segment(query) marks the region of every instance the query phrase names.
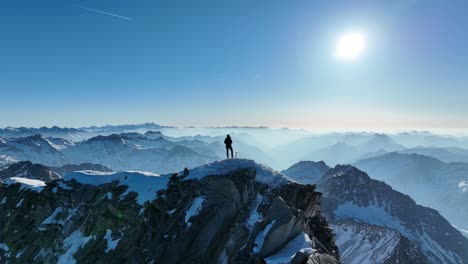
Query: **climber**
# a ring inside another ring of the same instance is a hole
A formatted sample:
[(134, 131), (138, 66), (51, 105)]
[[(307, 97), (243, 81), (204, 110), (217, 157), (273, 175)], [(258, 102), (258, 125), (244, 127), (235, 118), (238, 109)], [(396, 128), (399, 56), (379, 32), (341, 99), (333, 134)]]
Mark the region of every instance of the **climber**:
[(226, 152), (228, 160), (229, 158), (229, 149), (231, 152), (231, 158), (233, 158), (233, 151), (232, 144), (233, 142), (229, 134), (228, 134), (225, 140), (224, 141), (225, 147), (226, 145)]

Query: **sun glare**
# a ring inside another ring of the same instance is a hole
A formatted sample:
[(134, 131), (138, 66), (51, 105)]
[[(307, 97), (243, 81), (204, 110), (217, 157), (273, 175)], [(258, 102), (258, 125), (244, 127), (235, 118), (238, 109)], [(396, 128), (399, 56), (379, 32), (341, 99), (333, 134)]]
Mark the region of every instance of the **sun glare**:
[(345, 60), (353, 60), (357, 58), (361, 55), (364, 50), (366, 46), (366, 41), (364, 35), (355, 32), (351, 32), (345, 34), (340, 37), (337, 43), (336, 48), (335, 54), (337, 58)]

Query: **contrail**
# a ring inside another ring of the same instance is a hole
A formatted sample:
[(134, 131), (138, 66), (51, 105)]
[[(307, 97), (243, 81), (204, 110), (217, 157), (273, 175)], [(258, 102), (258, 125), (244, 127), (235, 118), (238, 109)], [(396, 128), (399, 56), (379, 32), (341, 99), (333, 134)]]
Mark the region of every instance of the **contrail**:
[(127, 20), (131, 21), (132, 19), (130, 18), (115, 14), (99, 10), (91, 8), (84, 6), (74, 4), (70, 4), (72, 5), (79, 8), (86, 10), (95, 12), (111, 16)]

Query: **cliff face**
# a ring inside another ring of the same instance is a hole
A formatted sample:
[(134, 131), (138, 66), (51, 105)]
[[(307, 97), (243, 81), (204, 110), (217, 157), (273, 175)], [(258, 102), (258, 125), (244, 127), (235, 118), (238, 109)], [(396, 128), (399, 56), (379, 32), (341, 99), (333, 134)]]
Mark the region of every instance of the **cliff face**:
[(195, 179), (174, 175), (168, 180), (166, 188), (160, 189), (153, 199), (140, 204), (137, 199), (138, 193), (129, 191), (128, 187), (116, 181), (95, 186), (83, 184), (73, 179), (68, 181), (54, 180), (41, 189), (27, 189), (19, 184), (0, 185), (0, 208), (3, 213), (0, 217), (0, 263), (15, 262), (30, 263), (35, 262), (56, 263), (106, 263), (118, 261), (128, 263), (263, 263), (338, 263), (338, 252), (333, 240), (332, 231), (320, 213), (320, 196), (311, 185), (301, 185), (291, 182), (274, 187), (256, 180), (256, 168), (245, 168), (218, 175), (214, 174)]

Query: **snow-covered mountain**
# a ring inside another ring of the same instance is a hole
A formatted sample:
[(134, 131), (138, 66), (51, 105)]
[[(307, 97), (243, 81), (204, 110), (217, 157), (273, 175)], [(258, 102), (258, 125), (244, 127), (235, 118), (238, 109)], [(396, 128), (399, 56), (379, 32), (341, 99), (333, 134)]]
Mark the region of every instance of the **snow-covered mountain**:
[(387, 227), (360, 222), (354, 220), (335, 220), (332, 226), (333, 230), (337, 238), (336, 243), (340, 250), (341, 258), (342, 263), (371, 264), (386, 263), (391, 264), (396, 263), (421, 264), (428, 263), (427, 259), (419, 247), (413, 242), (395, 230)]
[(226, 160), (195, 168), (185, 173), (161, 176), (149, 173), (133, 172), (75, 172), (65, 175), (63, 180), (57, 180), (46, 184), (36, 180), (12, 178), (5, 184), (0, 184), (0, 224), (3, 228), (0, 234), (0, 260), (7, 262), (30, 263), (93, 263), (122, 261), (128, 263), (252, 263), (337, 264), (338, 254), (331, 231), (326, 221), (320, 214), (320, 194), (314, 191), (314, 186), (296, 184), (282, 174), (248, 160)]
[(382, 180), (397, 190), (411, 196), (416, 202), (436, 209), (453, 224), (463, 229), (468, 229), (468, 193), (462, 191), (463, 182), (468, 181), (468, 163), (446, 163), (431, 157), (415, 154), (408, 154), (390, 153), (385, 155), (368, 159), (360, 160), (354, 164), (356, 167), (368, 173), (372, 178)]
[(293, 178), (293, 172), (300, 171), (301, 178), (296, 178), (300, 182), (307, 177), (307, 170), (310, 170), (309, 183), (317, 183), (317, 190), (323, 193), (322, 209), (324, 214), (329, 220), (336, 235), (336, 243), (340, 250), (341, 260), (345, 263), (463, 263), (468, 260), (468, 240), (436, 211), (432, 209), (418, 205), (410, 197), (394, 190), (383, 182), (371, 179), (368, 175), (349, 165), (345, 166), (339, 165), (317, 177), (324, 165), (312, 162), (301, 162), (284, 171), (287, 176), (290, 171)]
[(295, 164), (286, 170), (283, 170), (282, 173), (295, 180), (301, 183), (306, 184), (316, 184), (321, 178), (330, 168), (325, 162), (321, 161), (317, 162), (309, 161), (302, 161), (296, 164)]
[(52, 142), (48, 139), (38, 134), (37, 135), (19, 138), (6, 139), (2, 139), (0, 143), (0, 154), (9, 156), (15, 159), (20, 161), (24, 161), (28, 160), (37, 163), (45, 164), (53, 166), (59, 166), (67, 162), (67, 158), (61, 153), (62, 145), (57, 145)]
[[(367, 174), (351, 166), (337, 166), (326, 173), (318, 184), (317, 189), (323, 193), (323, 212), (331, 222), (333, 227), (339, 221), (348, 220), (387, 228), (396, 231), (417, 246), (408, 252), (401, 252), (403, 259), (411, 259), (411, 263), (424, 256), (427, 260), (419, 263), (464, 263), (468, 261), (468, 240), (435, 210), (418, 205), (408, 196), (394, 190), (383, 182), (371, 179)], [(384, 259), (384, 255), (391, 256), (398, 247), (389, 246), (386, 251), (373, 253)], [(366, 254), (367, 250), (373, 247), (373, 243), (363, 239), (357, 243), (367, 243), (362, 254)], [(337, 246), (343, 248), (344, 243), (339, 243), (341, 238), (337, 237)], [(362, 230), (357, 230), (354, 237), (350, 235), (351, 239), (356, 238)], [(341, 248), (343, 261), (348, 257)], [(358, 259), (353, 256), (353, 263), (363, 263), (354, 261)], [(419, 248), (422, 255), (416, 254)], [(396, 263), (382, 261), (381, 263)]]
[(170, 141), (163, 137), (149, 138), (141, 134), (133, 132), (131, 133), (113, 134), (106, 136), (98, 136), (76, 143), (62, 138), (44, 138), (41, 134), (27, 137), (6, 139), (0, 138), (0, 154), (2, 167), (16, 161), (29, 161), (55, 167), (59, 167), (67, 164), (98, 163), (106, 166), (114, 170), (140, 170), (166, 173), (175, 171), (182, 167), (195, 167), (224, 157), (224, 146), (219, 143), (207, 143), (197, 140)]
[(113, 134), (108, 136), (97, 136), (83, 142), (78, 143), (71, 147), (63, 150), (63, 152), (68, 159), (74, 163), (98, 163), (106, 166), (114, 170), (134, 170), (149, 171), (161, 173), (166, 173), (173, 172), (182, 167), (194, 167), (221, 158), (211, 153), (205, 154), (192, 149), (169, 141), (163, 138), (149, 139), (140, 134)]
[(0, 171), (0, 179), (5, 179), (15, 177), (25, 178), (39, 180), (45, 182), (49, 182), (53, 180), (61, 178), (59, 174), (51, 170), (47, 167), (40, 164), (34, 164), (29, 161), (23, 161), (11, 165), (8, 167)]

